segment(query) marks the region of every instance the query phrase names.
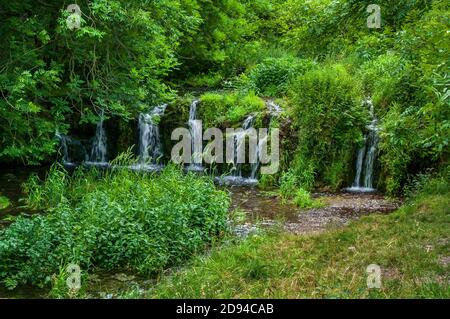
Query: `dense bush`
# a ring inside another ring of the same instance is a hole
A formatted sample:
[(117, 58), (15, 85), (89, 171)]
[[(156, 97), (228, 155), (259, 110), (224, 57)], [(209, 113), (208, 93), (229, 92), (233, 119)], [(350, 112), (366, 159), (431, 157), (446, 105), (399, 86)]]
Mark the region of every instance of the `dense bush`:
[(146, 2), (115, 0), (85, 0), (77, 2), (82, 13), (80, 28), (71, 30), (66, 25), (68, 3), (54, 0), (38, 4), (33, 0), (5, 2), (0, 13), (0, 26), (4, 43), (0, 50), (0, 58), (2, 69), (0, 76), (0, 90), (3, 97), (0, 101), (0, 160), (20, 160), (37, 164), (56, 151), (55, 132), (67, 133), (67, 129), (78, 122), (96, 122), (102, 109), (108, 115), (119, 115), (127, 118), (151, 105), (159, 104), (173, 95), (163, 79), (178, 63), (175, 54), (180, 38), (191, 33), (199, 24), (200, 20), (195, 11), (195, 3), (190, 1), (168, 0)]
[(360, 86), (352, 75), (350, 75), (342, 65), (330, 65), (319, 69), (310, 71), (299, 77), (294, 81), (289, 94), (292, 111), (291, 115), (295, 126), (299, 132), (299, 143), (295, 158), (291, 164), (290, 171), (299, 178), (297, 185), (307, 190), (311, 188), (314, 183), (316, 177), (337, 189), (342, 183), (349, 172), (349, 168), (353, 166), (352, 157), (357, 145), (362, 141), (363, 135), (368, 119), (368, 112), (363, 105)]
[(251, 90), (263, 96), (279, 96), (287, 92), (289, 82), (294, 78), (313, 68), (316, 64), (312, 61), (307, 59), (299, 59), (295, 57), (287, 56), (280, 58), (266, 58), (262, 63), (258, 64), (247, 73), (241, 77), (242, 84), (241, 84), (244, 89)]
[(94, 268), (107, 270), (126, 269), (147, 275), (155, 273), (168, 266), (179, 263), (197, 251), (200, 251), (217, 236), (226, 231), (226, 217), (229, 205), (228, 195), (224, 192), (217, 190), (209, 178), (185, 175), (176, 167), (168, 167), (159, 174), (143, 174), (121, 169), (102, 173), (80, 169), (70, 176), (60, 168), (54, 166), (43, 183), (34, 177), (27, 183), (28, 205), (45, 210), (47, 214), (34, 216), (30, 218), (19, 217), (8, 228), (0, 230), (0, 279), (10, 287), (27, 283), (42, 285), (48, 284), (53, 273), (58, 275), (60, 268), (69, 263), (79, 264), (84, 272)]
[(376, 111), (378, 115), (383, 115), (389, 108), (393, 101), (400, 101), (406, 104), (411, 100), (414, 92), (410, 86), (408, 79), (411, 68), (408, 62), (397, 55), (392, 53), (388, 53), (379, 56), (365, 63), (358, 71), (360, 75), (365, 95), (371, 97)]

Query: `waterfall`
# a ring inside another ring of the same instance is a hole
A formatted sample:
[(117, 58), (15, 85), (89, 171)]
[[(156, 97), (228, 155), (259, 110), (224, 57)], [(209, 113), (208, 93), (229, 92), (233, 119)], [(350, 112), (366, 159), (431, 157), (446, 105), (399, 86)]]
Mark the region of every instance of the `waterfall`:
[[(238, 155), (241, 151), (245, 153), (246, 141), (246, 137), (249, 131), (253, 126), (256, 118), (254, 115), (250, 115), (244, 120), (242, 127), (243, 130), (235, 133), (234, 138), (235, 143), (235, 148), (234, 161), (235, 171), (233, 172), (233, 176), (242, 178), (242, 163), (238, 163)], [(251, 165), (256, 165), (256, 163), (252, 163)], [(258, 151), (256, 148), (255, 152), (257, 153)]]
[[(255, 123), (256, 117), (255, 115), (249, 115), (244, 121), (242, 125), (242, 130), (234, 133), (234, 148), (235, 152), (233, 162), (235, 169), (233, 172), (232, 176), (219, 177), (215, 179), (219, 184), (226, 185), (254, 185), (258, 183), (258, 174), (261, 162), (260, 161), (260, 152), (264, 144), (267, 143), (269, 136), (267, 135), (261, 139), (258, 138), (257, 143), (250, 143), (249, 148), (256, 147), (253, 151), (256, 156), (256, 161), (250, 164), (250, 176), (247, 178), (242, 176), (242, 170), (243, 164), (238, 162), (238, 155), (240, 151), (245, 151), (246, 143), (246, 137), (250, 135), (248, 130), (253, 129)], [(268, 101), (266, 105), (272, 120), (272, 119), (280, 116), (283, 111), (281, 107), (272, 101)]]
[(69, 151), (69, 144), (73, 144), (71, 138), (65, 135), (63, 135), (58, 132), (55, 134), (58, 139), (60, 143), (60, 148), (59, 150), (62, 154), (62, 160), (63, 164), (69, 166), (73, 166), (75, 165), (72, 161)]
[[(259, 167), (260, 165), (260, 151), (265, 142), (266, 143), (267, 143), (268, 137), (267, 135), (266, 137), (258, 141), (256, 152), (257, 158), (257, 162), (255, 163), (251, 163), (251, 174), (250, 178), (256, 180), (257, 180)], [(281, 107), (273, 101), (269, 100), (266, 104), (267, 108), (268, 108), (271, 119), (279, 117), (283, 111)]]
[(59, 149), (58, 151), (61, 156), (62, 154), (62, 162), (64, 166), (73, 167), (77, 166), (77, 163), (88, 160), (88, 156), (85, 147), (81, 141), (73, 137), (61, 134), (58, 131), (54, 134), (59, 141)]
[(268, 101), (267, 103), (267, 107), (271, 116), (273, 116), (277, 117), (281, 114), (283, 110), (282, 109), (279, 105), (272, 101)]
[(346, 189), (352, 191), (369, 192), (374, 190), (374, 170), (375, 166), (379, 140), (378, 131), (378, 121), (374, 113), (373, 104), (371, 100), (364, 101), (370, 108), (370, 112), (372, 119), (371, 124), (367, 127), (367, 131), (364, 144), (358, 151), (356, 165), (356, 172), (354, 181), (351, 188)]
[(92, 145), (92, 147), (89, 159), (91, 163), (103, 163), (103, 164), (107, 162), (107, 137), (106, 132), (104, 128), (104, 112), (102, 111), (100, 120), (97, 124), (95, 136)]
[(187, 169), (191, 171), (203, 171), (204, 169), (202, 165), (202, 128), (201, 123), (198, 119), (198, 110), (199, 100), (194, 100), (190, 107), (189, 115), (189, 119), (188, 123), (191, 136), (192, 161)]
[(155, 107), (150, 113), (141, 113), (139, 116), (138, 126), (139, 130), (139, 157), (142, 163), (146, 162), (150, 159), (154, 163), (163, 155), (162, 150), (162, 146), (160, 136), (159, 123), (159, 117), (164, 114), (168, 104), (166, 104)]
[(256, 163), (251, 163), (251, 174), (250, 179), (257, 180), (258, 178), (258, 172), (260, 164), (260, 151), (264, 143), (267, 143), (268, 136), (266, 136), (266, 137), (258, 141), (256, 153), (256, 159), (257, 159)]
[[(257, 181), (256, 177), (259, 164), (258, 159), (256, 163), (251, 163), (251, 174), (249, 178), (242, 177), (242, 171), (243, 163), (239, 163), (238, 158), (238, 154), (242, 151), (245, 155), (246, 142), (249, 130), (253, 128), (255, 122), (256, 116), (254, 115), (249, 115), (244, 121), (242, 125), (242, 130), (235, 132), (233, 137), (234, 141), (234, 153), (233, 164), (235, 169), (231, 176), (216, 177), (216, 180), (219, 184), (224, 185), (256, 185)], [(257, 142), (255, 153), (258, 154), (258, 144)], [(250, 147), (252, 146), (250, 142)]]
[(68, 143), (68, 137), (57, 132), (56, 134), (55, 134), (58, 139), (60, 143), (60, 151), (62, 151), (63, 159), (62, 157), (63, 163), (69, 163), (71, 162), (69, 154)]

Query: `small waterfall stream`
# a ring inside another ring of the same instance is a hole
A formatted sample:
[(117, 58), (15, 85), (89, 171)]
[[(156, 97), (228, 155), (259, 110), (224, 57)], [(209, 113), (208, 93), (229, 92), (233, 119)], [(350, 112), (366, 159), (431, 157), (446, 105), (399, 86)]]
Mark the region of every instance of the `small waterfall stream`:
[(348, 191), (363, 192), (368, 192), (375, 191), (374, 186), (374, 173), (379, 140), (378, 131), (378, 119), (375, 117), (373, 104), (371, 100), (364, 101), (370, 108), (370, 113), (373, 120), (367, 128), (368, 131), (365, 137), (365, 143), (358, 151), (356, 165), (356, 170), (355, 179), (351, 187), (347, 189)]
[(57, 132), (56, 134), (55, 134), (60, 143), (60, 147), (59, 151), (62, 156), (62, 161), (63, 165), (68, 166), (75, 166), (76, 164), (72, 161), (69, 150), (69, 145), (72, 144), (72, 140), (69, 136), (63, 135)]
[[(243, 130), (235, 133), (234, 138), (235, 149), (234, 160), (234, 165), (235, 169), (232, 176), (243, 178), (242, 173), (242, 169), (243, 163), (238, 163), (238, 154), (241, 152), (245, 152), (247, 136), (250, 129), (253, 128), (256, 117), (254, 115), (250, 115), (244, 120), (242, 127)], [(258, 150), (253, 150), (256, 152)], [(251, 164), (254, 165), (256, 164)]]
[(160, 135), (159, 122), (159, 117), (164, 114), (168, 104), (166, 104), (155, 107), (150, 113), (141, 113), (139, 116), (138, 126), (139, 132), (139, 158), (142, 163), (145, 163), (150, 160), (152, 163), (156, 163), (161, 156), (163, 155), (162, 151), (162, 147)]
[[(251, 174), (249, 178), (244, 177), (242, 170), (244, 163), (240, 163), (238, 154), (242, 151), (245, 155), (247, 137), (249, 133), (249, 130), (253, 128), (256, 119), (256, 115), (249, 115), (244, 121), (242, 125), (242, 130), (238, 131), (234, 133), (234, 156), (233, 163), (234, 169), (231, 176), (216, 177), (216, 180), (219, 184), (224, 185), (256, 185), (258, 181), (257, 180), (257, 173), (259, 166), (259, 160), (255, 163), (250, 163)], [(256, 147), (257, 149), (253, 150), (257, 155), (259, 145), (257, 142)], [(252, 146), (250, 142), (250, 147)]]
[(56, 136), (60, 143), (60, 150), (62, 153), (62, 160), (64, 164), (69, 163), (71, 163), (71, 160), (69, 155), (68, 142), (69, 137), (59, 134), (61, 133), (56, 133)]
[(106, 131), (104, 127), (104, 113), (102, 110), (100, 120), (97, 124), (95, 136), (93, 140), (88, 164), (94, 165), (99, 164), (107, 164), (107, 136)]
[(198, 110), (199, 100), (194, 100), (190, 107), (188, 124), (191, 135), (191, 141), (192, 161), (186, 170), (193, 171), (202, 171), (205, 169), (202, 165), (202, 128), (201, 123), (198, 119)]

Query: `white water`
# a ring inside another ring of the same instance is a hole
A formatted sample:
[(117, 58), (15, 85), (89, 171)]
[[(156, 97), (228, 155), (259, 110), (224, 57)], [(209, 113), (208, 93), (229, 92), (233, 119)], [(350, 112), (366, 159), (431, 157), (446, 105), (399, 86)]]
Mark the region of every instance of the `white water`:
[[(234, 169), (231, 176), (216, 177), (216, 180), (219, 184), (224, 185), (255, 185), (258, 183), (257, 178), (257, 173), (259, 162), (251, 163), (251, 176), (248, 178), (242, 176), (242, 169), (243, 163), (240, 163), (238, 154), (245, 154), (246, 142), (248, 134), (250, 129), (252, 129), (256, 118), (255, 115), (249, 115), (244, 121), (242, 125), (242, 130), (234, 133), (234, 156), (233, 163)], [(256, 146), (257, 149), (253, 150), (258, 155), (258, 143)]]
[(192, 155), (191, 162), (187, 169), (190, 171), (202, 171), (205, 169), (202, 165), (202, 128), (201, 123), (198, 119), (198, 110), (199, 100), (194, 100), (190, 107), (189, 115), (189, 119), (188, 123), (191, 136), (191, 147)]
[(281, 107), (274, 102), (272, 101), (268, 101), (267, 103), (267, 107), (269, 110), (269, 112), (271, 115), (276, 117), (280, 115), (282, 112), (283, 111)]
[[(242, 177), (242, 169), (243, 163), (239, 163), (238, 158), (238, 154), (242, 153), (245, 154), (246, 142), (248, 134), (250, 129), (252, 129), (256, 118), (254, 115), (250, 115), (244, 120), (242, 127), (243, 130), (235, 133), (234, 138), (235, 144), (234, 165), (235, 169), (232, 176), (238, 177)], [(257, 149), (252, 152), (258, 153)], [(252, 165), (257, 165), (253, 163)]]
[(69, 149), (69, 144), (72, 144), (72, 140), (69, 136), (63, 135), (57, 132), (56, 136), (60, 142), (60, 150), (62, 153), (63, 158), (62, 159), (64, 165), (69, 166), (74, 166), (76, 165), (72, 160), (70, 156)]
[(368, 131), (365, 137), (365, 145), (359, 149), (358, 152), (356, 164), (356, 170), (355, 179), (351, 187), (347, 189), (348, 191), (363, 192), (368, 192), (375, 191), (373, 183), (374, 183), (374, 170), (375, 166), (379, 140), (378, 131), (378, 121), (374, 113), (372, 100), (367, 100), (365, 103), (370, 107), (370, 111), (372, 118), (372, 122), (367, 128)]
[(102, 110), (100, 121), (97, 124), (95, 136), (92, 143), (92, 146), (89, 158), (89, 162), (86, 164), (98, 164), (102, 165), (107, 164), (107, 136), (106, 132), (104, 128), (104, 114)]
[(158, 121), (160, 116), (163, 115), (168, 105), (164, 104), (156, 107), (149, 113), (141, 113), (139, 116), (138, 126), (139, 130), (139, 158), (142, 163), (146, 163), (149, 161), (155, 164), (162, 155), (162, 146), (161, 142), (159, 125)]

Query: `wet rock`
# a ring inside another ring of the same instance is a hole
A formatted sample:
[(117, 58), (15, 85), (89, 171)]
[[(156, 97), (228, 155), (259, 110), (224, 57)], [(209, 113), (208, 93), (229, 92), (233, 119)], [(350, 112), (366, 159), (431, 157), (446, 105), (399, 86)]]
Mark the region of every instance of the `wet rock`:
[(131, 275), (129, 275), (122, 273), (118, 273), (113, 276), (113, 278), (119, 281), (124, 282), (131, 281), (135, 279), (135, 276)]
[(450, 256), (441, 256), (439, 259), (439, 264), (445, 267), (448, 267), (450, 264)]
[(238, 237), (241, 238), (246, 238), (251, 235), (257, 234), (259, 231), (259, 230), (256, 226), (249, 223), (244, 223), (246, 224), (238, 225), (234, 226), (233, 230), (233, 234)]

